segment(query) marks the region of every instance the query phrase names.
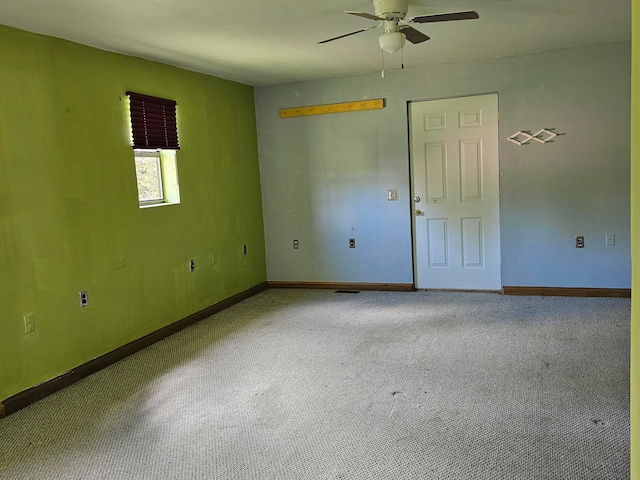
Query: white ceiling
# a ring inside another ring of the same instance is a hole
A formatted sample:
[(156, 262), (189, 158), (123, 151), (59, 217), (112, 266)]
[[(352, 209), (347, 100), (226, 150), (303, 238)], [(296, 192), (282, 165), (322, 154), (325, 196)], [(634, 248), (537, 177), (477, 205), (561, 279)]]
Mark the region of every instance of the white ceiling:
[[(374, 13), (372, 0), (7, 0), (0, 0), (0, 24), (66, 39), (103, 49), (153, 60), (256, 86), (349, 75), (381, 70), (381, 52), (376, 41), (380, 28), (321, 45), (318, 41), (371, 26), (375, 23), (367, 19), (342, 13), (345, 9)], [(407, 44), (403, 51), (405, 68), (441, 63), (487, 58), (595, 44), (631, 41), (631, 0), (410, 0), (409, 16), (476, 9), (481, 19), (418, 25), (414, 26), (431, 37), (430, 41), (417, 45)], [(400, 68), (402, 53), (385, 56), (386, 70)]]

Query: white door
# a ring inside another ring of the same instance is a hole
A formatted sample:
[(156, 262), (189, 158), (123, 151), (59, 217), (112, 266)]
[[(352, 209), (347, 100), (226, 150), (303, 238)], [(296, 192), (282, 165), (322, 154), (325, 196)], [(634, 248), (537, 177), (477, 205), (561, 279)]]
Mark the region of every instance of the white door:
[(414, 233), (415, 284), (417, 289), (497, 290), (501, 290), (500, 257), (498, 133), (498, 99), (496, 94), (410, 103), (411, 160)]

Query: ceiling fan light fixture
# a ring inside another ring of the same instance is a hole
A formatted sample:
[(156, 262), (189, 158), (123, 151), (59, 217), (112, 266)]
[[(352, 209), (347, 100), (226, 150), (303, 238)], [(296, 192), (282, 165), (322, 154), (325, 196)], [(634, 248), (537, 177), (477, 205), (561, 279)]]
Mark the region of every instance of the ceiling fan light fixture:
[(390, 54), (393, 54), (400, 50), (404, 47), (406, 39), (406, 35), (401, 32), (391, 32), (383, 34), (379, 37), (379, 45), (382, 50)]

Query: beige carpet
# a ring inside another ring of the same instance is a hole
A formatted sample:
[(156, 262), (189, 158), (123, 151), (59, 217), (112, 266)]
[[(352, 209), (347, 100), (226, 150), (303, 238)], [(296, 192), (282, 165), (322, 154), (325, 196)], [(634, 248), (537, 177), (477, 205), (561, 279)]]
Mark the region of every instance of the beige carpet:
[(0, 421), (0, 479), (383, 479), (629, 479), (629, 299), (510, 297), (493, 294), (362, 292), (356, 294), (300, 290), (267, 290)]

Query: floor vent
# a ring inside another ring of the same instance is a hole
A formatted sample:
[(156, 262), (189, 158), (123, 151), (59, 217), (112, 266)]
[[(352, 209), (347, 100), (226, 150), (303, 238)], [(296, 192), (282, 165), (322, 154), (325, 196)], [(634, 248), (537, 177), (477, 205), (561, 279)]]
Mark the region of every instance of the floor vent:
[(355, 290), (336, 290), (335, 293), (342, 293), (355, 294), (360, 293), (359, 291)]

